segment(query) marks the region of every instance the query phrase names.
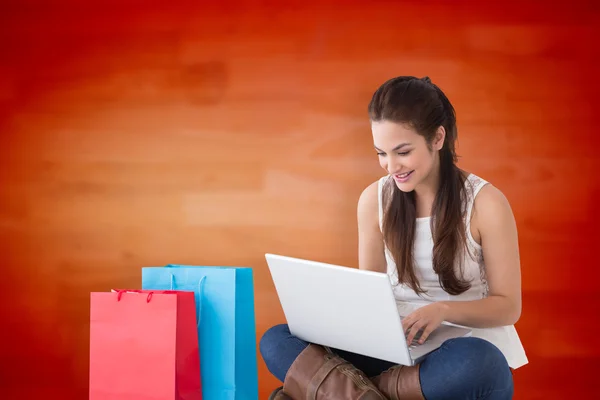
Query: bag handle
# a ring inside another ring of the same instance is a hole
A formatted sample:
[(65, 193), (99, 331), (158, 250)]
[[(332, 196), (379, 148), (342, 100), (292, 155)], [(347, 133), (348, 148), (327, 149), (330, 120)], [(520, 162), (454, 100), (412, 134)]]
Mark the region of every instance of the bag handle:
[[(142, 290), (126, 289), (124, 290), (120, 290), (116, 291), (117, 293), (117, 301), (120, 301), (123, 294), (126, 293), (140, 293), (144, 292)], [(146, 298), (147, 303), (149, 303), (151, 299), (154, 292), (152, 292), (152, 291), (148, 293), (147, 300)]]
[[(199, 281), (198, 283), (199, 301), (197, 312), (197, 327), (198, 329), (200, 325), (202, 306), (202, 302), (205, 280), (206, 282), (206, 276), (203, 276)], [(170, 273), (170, 290), (174, 290), (175, 279), (174, 274)]]
[(201, 316), (202, 306), (203, 300), (202, 302), (203, 297), (204, 285), (206, 280), (206, 276), (203, 276), (200, 280), (198, 284), (199, 298), (200, 299), (197, 312), (197, 328), (201, 327), (200, 326)]

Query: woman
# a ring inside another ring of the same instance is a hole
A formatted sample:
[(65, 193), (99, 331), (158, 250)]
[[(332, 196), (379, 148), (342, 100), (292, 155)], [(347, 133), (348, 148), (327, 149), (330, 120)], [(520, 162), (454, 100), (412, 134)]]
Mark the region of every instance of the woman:
[(404, 76), (386, 81), (374, 94), (368, 107), (375, 150), (386, 175), (366, 188), (358, 200), (359, 268), (386, 273), (390, 276), (409, 344), (419, 331), (421, 344), (443, 321), (473, 328), (473, 336), (448, 340), (416, 366), (395, 366), (388, 362), (307, 343), (291, 335), (286, 325), (278, 325), (268, 330), (261, 339), (260, 348), (268, 369), (285, 384), (273, 393), (272, 398), (314, 399), (481, 399), (496, 400), (513, 398), (512, 370), (526, 364), (527, 359), (514, 325), (521, 315), (521, 283), (517, 229), (509, 203), (499, 190), (482, 179), (457, 167), (455, 148), (457, 132), (454, 108), (442, 91), (427, 78)]

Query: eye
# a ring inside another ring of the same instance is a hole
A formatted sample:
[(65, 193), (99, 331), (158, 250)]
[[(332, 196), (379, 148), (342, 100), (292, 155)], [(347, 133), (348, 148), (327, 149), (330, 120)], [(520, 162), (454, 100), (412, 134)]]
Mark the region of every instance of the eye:
[(404, 156), (408, 155), (411, 151), (405, 151), (407, 152), (402, 152), (398, 153), (399, 155)]
[(381, 152), (377, 152), (377, 155), (380, 156), (385, 156), (385, 153)]

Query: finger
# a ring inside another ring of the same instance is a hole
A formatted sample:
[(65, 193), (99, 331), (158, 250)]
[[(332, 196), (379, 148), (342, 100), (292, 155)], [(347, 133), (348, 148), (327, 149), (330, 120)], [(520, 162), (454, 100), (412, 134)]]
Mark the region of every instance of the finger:
[(418, 327), (417, 325), (422, 321), (421, 316), (414, 316), (413, 319), (408, 322), (405, 327), (404, 330), (405, 335), (408, 340), (408, 335), (412, 332), (417, 332), (419, 328)]
[(402, 318), (401, 322), (405, 331), (410, 328), (410, 327), (416, 320), (420, 319), (420, 315), (417, 309), (406, 316)]
[(409, 320), (410, 324), (411, 325), (417, 321), (421, 319), (427, 315), (426, 313), (422, 313), (424, 312), (420, 309), (418, 309), (409, 314), (409, 315), (405, 318)]
[(416, 322), (410, 327), (410, 330), (407, 339), (407, 345), (411, 345), (414, 339), (414, 338), (420, 329), (424, 328), (427, 324), (427, 322), (423, 320), (420, 320)]
[(429, 336), (433, 331), (434, 330), (434, 326), (432, 324), (428, 324), (430, 325), (427, 325), (420, 337), (418, 341), (421, 345), (422, 344), (426, 341)]
[(402, 323), (403, 331), (406, 333), (410, 328), (416, 319), (418, 319), (419, 318), (412, 314), (410, 314), (410, 315), (402, 319)]

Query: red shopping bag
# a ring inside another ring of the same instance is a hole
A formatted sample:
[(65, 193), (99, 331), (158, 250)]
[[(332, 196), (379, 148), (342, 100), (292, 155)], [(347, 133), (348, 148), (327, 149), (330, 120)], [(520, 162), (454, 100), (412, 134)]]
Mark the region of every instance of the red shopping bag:
[(202, 400), (200, 366), (194, 293), (181, 291), (149, 291), (135, 290), (106, 293), (91, 293), (90, 320), (90, 359), (89, 400)]

